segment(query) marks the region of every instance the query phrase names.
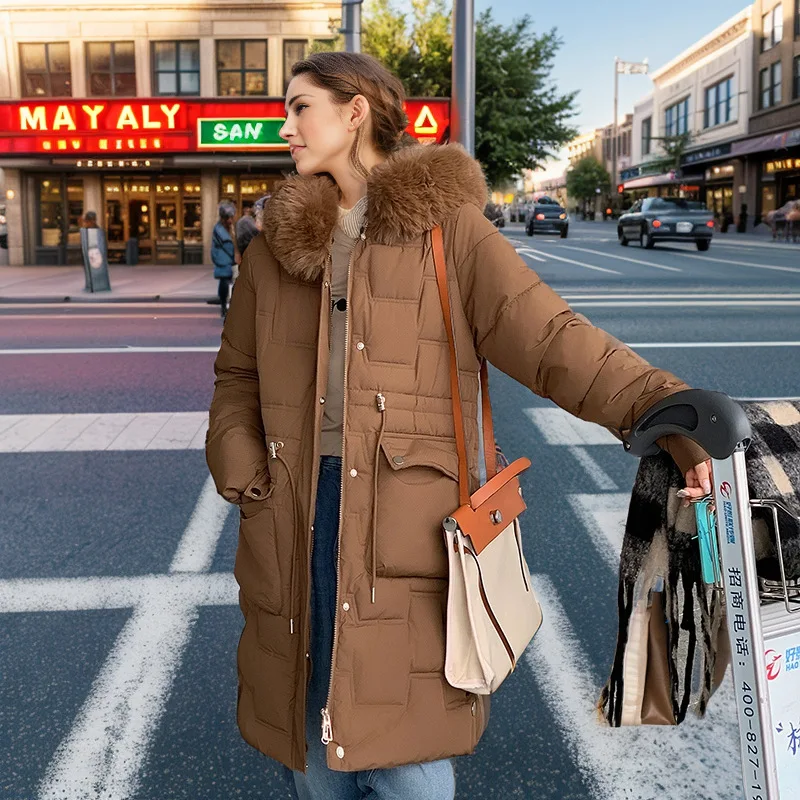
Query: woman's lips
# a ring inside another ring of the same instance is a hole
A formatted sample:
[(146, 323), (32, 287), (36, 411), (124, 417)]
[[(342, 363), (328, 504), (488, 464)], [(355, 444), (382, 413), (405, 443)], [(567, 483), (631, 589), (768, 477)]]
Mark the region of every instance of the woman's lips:
[(291, 156), (295, 155), (295, 153), (305, 148), (303, 147), (305, 146), (291, 146), (290, 149), (290, 154)]

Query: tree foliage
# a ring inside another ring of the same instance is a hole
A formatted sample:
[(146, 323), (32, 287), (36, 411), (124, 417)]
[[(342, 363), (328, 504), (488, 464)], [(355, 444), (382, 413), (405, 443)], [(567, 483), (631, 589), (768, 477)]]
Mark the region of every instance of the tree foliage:
[[(538, 36), (532, 29), (532, 21), (526, 16), (506, 27), (494, 22), (490, 11), (485, 11), (476, 21), (476, 156), (481, 163), (492, 186), (505, 186), (524, 169), (537, 167), (577, 133), (569, 122), (574, 113), (575, 92), (562, 94), (552, 85), (550, 78), (554, 57), (561, 43), (554, 30)], [(412, 0), (411, 20), (394, 8), (389, 0), (373, 0), (366, 8), (362, 28), (362, 49), (379, 59), (401, 79), (409, 96), (450, 97), (452, 88), (452, 36), (450, 6), (443, 0)]]
[(610, 177), (608, 172), (598, 160), (591, 156), (587, 156), (581, 160), (571, 169), (566, 173), (566, 184), (568, 195), (573, 198), (585, 201), (595, 198), (598, 187), (602, 195), (610, 191)]

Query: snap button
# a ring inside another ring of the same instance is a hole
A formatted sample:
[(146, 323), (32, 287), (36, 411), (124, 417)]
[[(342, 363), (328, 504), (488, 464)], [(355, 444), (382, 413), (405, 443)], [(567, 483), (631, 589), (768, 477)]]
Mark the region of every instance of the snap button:
[(352, 478), (357, 477), (358, 473), (356, 469), (352, 468), (349, 473)]
[(324, 397), (320, 397), (319, 399), (319, 403), (322, 404), (326, 403), (325, 402), (325, 398)]
[(393, 457), (393, 462), (398, 465), (402, 465), (404, 462), (404, 458), (401, 456), (397, 456)]
[(366, 347), (365, 346), (363, 342), (358, 342), (356, 346), (356, 348), (360, 351), (364, 349)]
[(343, 747), (339, 746), (338, 746), (336, 750), (336, 755), (337, 753), (338, 758), (343, 759), (344, 757), (345, 752)]
[(342, 607), (345, 612), (346, 612), (350, 610), (350, 605), (348, 602), (344, 602)]

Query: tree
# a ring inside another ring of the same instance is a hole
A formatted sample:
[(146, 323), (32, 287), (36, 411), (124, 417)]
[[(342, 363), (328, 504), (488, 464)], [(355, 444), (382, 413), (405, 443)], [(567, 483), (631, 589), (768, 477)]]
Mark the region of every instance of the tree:
[[(553, 59), (561, 43), (554, 30), (538, 36), (532, 31), (530, 18), (526, 16), (507, 27), (494, 23), (489, 10), (478, 17), (476, 25), (476, 153), (491, 186), (505, 186), (524, 169), (537, 167), (577, 133), (568, 121), (573, 116), (576, 92), (560, 94), (550, 82)], [(373, 0), (365, 11), (362, 44), (364, 51), (377, 57), (402, 79), (408, 96), (450, 97), (451, 93), (452, 38), (450, 9), (445, 0), (412, 0), (412, 24), (407, 35), (406, 15), (394, 10), (390, 0)]]
[(599, 187), (601, 194), (606, 193), (610, 190), (610, 177), (608, 172), (598, 160), (591, 156), (587, 156), (581, 160), (571, 169), (567, 171), (566, 178), (567, 191), (570, 198), (581, 200), (585, 202), (592, 200), (597, 196)]

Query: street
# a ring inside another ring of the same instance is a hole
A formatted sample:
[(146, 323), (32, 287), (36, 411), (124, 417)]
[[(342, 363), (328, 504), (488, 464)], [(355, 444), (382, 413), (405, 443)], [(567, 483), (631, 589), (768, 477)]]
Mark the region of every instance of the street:
[[(218, 307), (199, 303), (33, 304), (0, 306), (0, 506), (0, 800), (77, 800), (87, 796), (121, 800), (280, 800), (291, 797), (283, 769), (243, 743), (236, 728), (236, 648), (242, 625), (233, 570), (238, 514), (216, 495), (203, 458), (204, 435), (221, 327)], [(637, 463), (605, 429), (576, 420), (494, 369), (491, 373), (496, 437), (510, 459), (528, 455), (534, 466), (522, 477), (528, 510), (523, 519), (524, 545), (546, 621), (516, 671), (493, 699), (490, 726), (474, 756), (457, 760), (457, 799), (518, 798), (549, 800), (734, 800), (743, 797), (732, 694), (726, 682), (704, 718), (671, 728), (609, 730), (598, 725), (595, 707), (615, 646), (618, 552)], [(620, 247), (614, 223), (571, 223), (569, 237), (527, 236), (520, 224), (502, 231), (534, 271), (594, 323), (695, 387), (724, 391), (737, 399), (800, 397), (800, 247), (719, 234), (705, 254), (686, 244)]]

